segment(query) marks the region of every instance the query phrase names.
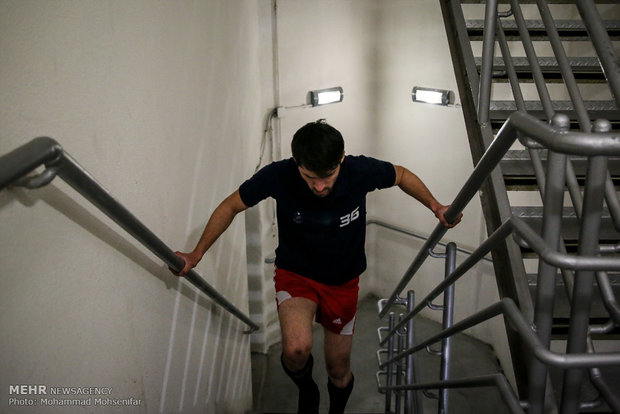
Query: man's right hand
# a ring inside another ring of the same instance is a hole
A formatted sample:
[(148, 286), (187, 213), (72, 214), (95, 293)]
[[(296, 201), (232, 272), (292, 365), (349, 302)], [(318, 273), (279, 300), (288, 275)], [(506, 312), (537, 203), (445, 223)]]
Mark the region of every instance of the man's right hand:
[(202, 257), (198, 257), (194, 252), (189, 253), (185, 253), (177, 251), (176, 250), (175, 254), (183, 259), (185, 264), (183, 268), (180, 272), (176, 272), (171, 268), (169, 268), (171, 272), (177, 276), (184, 276), (192, 269), (198, 264)]

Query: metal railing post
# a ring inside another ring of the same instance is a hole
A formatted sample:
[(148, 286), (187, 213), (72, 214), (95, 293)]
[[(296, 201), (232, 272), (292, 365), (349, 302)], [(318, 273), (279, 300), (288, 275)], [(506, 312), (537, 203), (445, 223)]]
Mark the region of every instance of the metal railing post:
[[(413, 390), (406, 390), (405, 411), (407, 414), (412, 413), (419, 414), (423, 413), (422, 402), (418, 392)], [(410, 355), (407, 358), (406, 385), (410, 385), (417, 382), (416, 374), (417, 372), (416, 360), (414, 355)], [(407, 347), (410, 348), (416, 343), (415, 334), (415, 325), (413, 319), (410, 319), (407, 325)], [(415, 294), (413, 290), (410, 290), (407, 295), (407, 311), (408, 313), (412, 311), (415, 305)]]
[[(579, 237), (579, 255), (596, 255), (598, 251), (601, 215), (605, 190), (605, 181), (607, 177), (607, 157), (601, 156), (589, 157), (584, 194), (583, 214)], [(578, 271), (575, 276), (571, 312), (571, 322), (569, 329), (567, 348), (567, 353), (585, 353), (587, 349), (587, 341), (589, 322), (589, 312), (592, 298), (594, 277), (594, 271)], [(562, 411), (568, 413), (577, 411), (579, 404), (580, 388), (584, 369), (567, 369), (564, 375), (564, 384), (562, 394)], [(609, 130), (609, 124), (597, 122), (594, 127), (595, 132)]]
[[(403, 374), (404, 370), (403, 368), (405, 361), (401, 359), (396, 362), (396, 386), (399, 386), (403, 384)], [(395, 393), (395, 414), (400, 414), (403, 407), (402, 401), (402, 397), (403, 391), (398, 389)], [(397, 344), (397, 354), (400, 354), (405, 348), (405, 339), (402, 328), (397, 334), (396, 342)], [(402, 312), (399, 316), (399, 324), (403, 319), (403, 315)]]
[[(444, 292), (443, 316), (442, 329), (444, 330), (449, 328), (453, 325), (454, 302), (454, 284), (450, 284)], [(451, 336), (442, 340), (442, 345), (440, 369), (440, 381), (448, 380), (450, 376), (451, 356)], [(456, 243), (449, 243), (446, 248), (445, 271), (445, 277), (447, 278), (454, 272), (456, 265)], [(449, 412), (449, 389), (445, 388), (440, 391), (438, 410), (438, 414), (445, 414)]]
[(532, 76), (537, 89), (544, 112), (548, 119), (552, 117), (554, 112), (551, 99), (544, 78), (527, 26), (525, 19), (518, 0), (510, 0), (511, 7), (523, 46), (532, 72)]
[[(387, 390), (386, 388), (385, 413), (391, 413), (392, 397), (393, 390), (390, 388), (393, 384), (394, 368), (394, 364), (387, 365), (386, 384)], [(387, 356), (388, 360), (392, 358), (394, 354), (394, 337), (391, 337), (387, 344)], [(394, 329), (395, 323), (395, 314), (390, 312), (389, 317), (388, 332), (390, 332)]]
[[(486, 126), (489, 120), (489, 113), (491, 94), (491, 86), (496, 30), (497, 6), (497, 0), (487, 0), (485, 11), (485, 26), (483, 42), (482, 64), (480, 78), (480, 85), (478, 103), (478, 118), (479, 122), (482, 126)], [(501, 25), (497, 30), (502, 30)]]
[(596, 5), (592, 0), (576, 0), (576, 4), (579, 11), (585, 24), (603, 69), (613, 96), (619, 109), (620, 107), (620, 63), (615, 53), (615, 49), (606, 30)]
[[(545, 241), (552, 249), (556, 250), (560, 249), (562, 212), (564, 193), (567, 159), (566, 155), (555, 152), (549, 150), (547, 173), (545, 185), (543, 208), (543, 225), (542, 234)], [(534, 328), (542, 344), (548, 348), (550, 345), (551, 339), (555, 293), (555, 284), (557, 268), (540, 259), (538, 267), (538, 276), (535, 303)], [(547, 377), (547, 367), (536, 359), (532, 359), (529, 371), (529, 387), (528, 391), (529, 407), (528, 412), (532, 414), (542, 414), (545, 404)]]

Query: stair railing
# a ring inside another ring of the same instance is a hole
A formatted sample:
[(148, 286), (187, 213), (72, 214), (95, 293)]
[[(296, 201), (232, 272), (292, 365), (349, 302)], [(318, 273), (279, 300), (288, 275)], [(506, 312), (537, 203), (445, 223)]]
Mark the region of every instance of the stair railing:
[[(45, 137), (35, 139), (0, 157), (0, 191), (11, 184), (22, 186), (31, 189), (41, 187), (48, 184), (57, 176), (61, 178), (159, 258), (172, 269), (178, 272), (184, 267), (184, 261), (177, 255), (147, 227), (119, 202), (65, 151), (55, 140)], [(244, 333), (251, 333), (259, 329), (258, 325), (203, 279), (194, 269), (184, 277), (190, 282), (219, 305), (250, 327)], [(37, 175), (28, 175), (41, 166), (45, 166), (45, 170)]]
[(576, 4), (583, 21), (587, 29), (600, 62), (615, 100), (617, 107), (620, 108), (620, 63), (614, 51), (615, 50), (601, 18), (595, 3), (591, 0), (576, 0)]
[[(591, 129), (589, 117), (548, 6), (545, 2), (537, 1), (544, 25), (578, 118), (582, 130), (587, 132)], [(540, 338), (548, 346), (551, 339), (555, 268), (541, 263), (538, 274), (535, 324)], [(546, 114), (550, 119), (553, 115), (552, 102), (522, 16), (517, 2), (513, 0), (510, 15), (514, 14), (534, 78)], [(587, 342), (589, 352), (594, 352), (594, 347), (589, 334), (609, 332), (616, 325), (620, 325), (619, 308), (615, 298), (606, 272), (597, 272), (596, 277), (600, 287), (602, 300), (611, 317), (607, 323), (599, 326), (589, 326)], [(565, 157), (558, 160), (558, 154), (549, 154), (549, 171), (553, 171), (551, 165), (564, 169), (567, 187), (578, 219), (582, 217), (582, 197), (571, 161)], [(525, 105), (508, 46), (502, 29), (497, 31), (497, 38), (518, 111), (526, 112)], [(534, 412), (539, 412), (543, 406), (547, 380), (547, 371), (544, 365), (533, 362), (529, 374), (529, 396), (537, 395), (535, 406), (530, 409)], [(605, 198), (613, 220), (617, 227), (620, 215), (618, 201), (609, 172), (606, 176)], [(528, 148), (541, 196), (545, 199), (545, 176), (538, 150)], [(602, 395), (607, 395), (609, 399), (614, 400), (613, 394), (607, 384), (603, 381), (598, 368), (591, 368), (589, 378)], [(570, 269), (562, 269), (567, 296), (572, 303), (575, 276)], [(558, 248), (565, 253), (564, 241), (560, 239)], [(554, 234), (550, 237), (556, 240), (559, 236), (559, 225), (556, 224), (558, 234)], [(565, 183), (559, 178), (554, 178), (562, 188)], [(562, 201), (558, 200), (559, 208), (561, 212)], [(601, 401), (585, 403), (595, 405)], [(501, 27), (499, 17), (497, 27)], [(544, 205), (548, 207), (547, 200)]]
[[(589, 133), (591, 127), (590, 119), (550, 11), (546, 2), (536, 0), (551, 45), (582, 130)], [(551, 339), (555, 268), (541, 263), (539, 270), (535, 322), (540, 339), (548, 345)], [(510, 13), (514, 14), (543, 107), (546, 115), (550, 119), (554, 112), (551, 99), (545, 83), (517, 1), (513, 0)], [(606, 333), (620, 323), (618, 316), (618, 305), (611, 289), (607, 272), (597, 272), (596, 277), (599, 282), (602, 300), (611, 317), (607, 324), (588, 327), (587, 344), (589, 352), (595, 352), (590, 333)], [(577, 218), (581, 220), (583, 200), (571, 161), (565, 157), (560, 160), (551, 160), (558, 155), (549, 154), (549, 171), (553, 163), (565, 172), (566, 182)], [(533, 362), (529, 374), (529, 396), (537, 395), (532, 412), (542, 412), (547, 379), (546, 366)], [(518, 80), (512, 66), (512, 59), (502, 30), (497, 30), (497, 37), (506, 67), (518, 111), (525, 111), (525, 105), (522, 97)], [(595, 45), (610, 46), (609, 39), (605, 30), (600, 30), (603, 26), (594, 4), (590, 0), (581, 3), (581, 9), (586, 7), (591, 8), (585, 13), (589, 15), (586, 25)], [(605, 199), (617, 230), (620, 216), (620, 210), (616, 193), (609, 173), (606, 172)], [(539, 155), (537, 150), (528, 149), (534, 168), (541, 196), (545, 199), (545, 177)], [(591, 368), (590, 379), (601, 394), (606, 395), (618, 404), (607, 384), (603, 381), (597, 368)], [(569, 269), (561, 269), (569, 301), (573, 303), (573, 291), (575, 276)], [(610, 83), (620, 75), (619, 71), (608, 63), (606, 72)], [(606, 58), (600, 61), (608, 61), (613, 52), (612, 48), (605, 52)], [(557, 233), (549, 236), (554, 239), (559, 238), (559, 228), (556, 224)], [(567, 251), (561, 238), (559, 247), (562, 252)], [(568, 387), (569, 391), (578, 396), (573, 388)], [(561, 213), (562, 200), (558, 200), (559, 208)], [(563, 187), (564, 181), (557, 181)], [(595, 401), (586, 404), (595, 405)], [(602, 46), (596, 49), (602, 51)]]
[[(428, 235), (426, 235), (416, 231), (404, 228), (404, 227), (373, 218), (369, 218), (366, 222), (367, 226), (371, 225), (375, 225), (379, 227), (394, 231), (412, 237), (425, 241), (429, 239)], [(464, 254), (471, 255), (473, 251), (460, 247), (456, 247), (456, 251)], [(436, 245), (446, 248), (450, 242), (444, 242), (440, 240)], [(492, 262), (492, 259), (488, 257), (484, 257), (483, 260), (490, 262)], [(441, 256), (442, 259), (445, 256)]]
[[(521, 38), (539, 95), (543, 111), (548, 119), (557, 119), (554, 112), (562, 107), (552, 101), (547, 90), (544, 77), (517, 0), (510, 0), (511, 10), (501, 13), (497, 12), (497, 0), (486, 0), (482, 64), (478, 75), (467, 37), (463, 15), (458, 1), (444, 0), (441, 5), (444, 15), (454, 26), (446, 26), (458, 75), (463, 71), (467, 76), (458, 76), (460, 89), (465, 97), (463, 108), (467, 120), (477, 118), (477, 122), (466, 122), (471, 141), (480, 136), (487, 145), (490, 141), (489, 105), (491, 101), (491, 85), (493, 76), (494, 42), (498, 39), (518, 111), (526, 113), (526, 108), (504, 35), (500, 18), (513, 15)], [(557, 203), (553, 208), (545, 202), (545, 210), (553, 210), (553, 214), (544, 213), (542, 239), (554, 251), (566, 256), (566, 250), (553, 221), (558, 222), (561, 212), (562, 202), (547, 194), (546, 187), (560, 186), (563, 195), (564, 178), (558, 175), (558, 171), (565, 171), (565, 180), (579, 218), (584, 223), (582, 207), (583, 202), (573, 167), (566, 155), (572, 153), (551, 148), (548, 165), (555, 170), (553, 180), (546, 176), (538, 150), (545, 148), (524, 134), (518, 139), (528, 149), (543, 199), (550, 197), (550, 204)], [(595, 5), (591, 0), (577, 0), (577, 5), (596, 50), (617, 106), (620, 107), (620, 74), (619, 63)], [(572, 107), (577, 114), (582, 131), (588, 134), (592, 127), (576, 83), (545, 1), (536, 0), (538, 7), (572, 101)], [(583, 348), (583, 338), (578, 335), (585, 335), (586, 349), (582, 352), (594, 353), (589, 334), (610, 332), (618, 322), (618, 305), (605, 271), (595, 271), (604, 305), (610, 314), (610, 320), (602, 325), (590, 326), (580, 323), (572, 328), (568, 339)], [(546, 322), (551, 320), (553, 289), (557, 264), (545, 253), (541, 262), (539, 281), (547, 285), (546, 294), (539, 294), (535, 314), (524, 319), (538, 322), (534, 325), (544, 347), (547, 334)], [(580, 313), (579, 320), (587, 319), (588, 292), (592, 294), (592, 283), (577, 300), (572, 294), (577, 279), (580, 286), (587, 278), (592, 282), (592, 276), (583, 276), (583, 268), (574, 276), (572, 266), (559, 266), (564, 277), (569, 299), (578, 305), (573, 305), (573, 314)], [(532, 374), (524, 387), (532, 395), (532, 387), (536, 390), (528, 403), (528, 412), (539, 412), (539, 407), (546, 403), (547, 410), (556, 408), (552, 394), (545, 390), (546, 368), (543, 375), (536, 376), (537, 385), (532, 386)], [(607, 205), (617, 231), (620, 215), (620, 206), (610, 175), (606, 172), (603, 186)], [(590, 369), (592, 381), (614, 412), (620, 412), (620, 403), (601, 378), (597, 366)], [(578, 404), (579, 391), (574, 370), (567, 376), (569, 384), (562, 400), (562, 409), (571, 412)], [(618, 253), (617, 246), (597, 246), (596, 251), (602, 255)], [(504, 200), (499, 200), (499, 209), (504, 224), (514, 219), (501, 214), (504, 209)], [(502, 228), (494, 217), (495, 211), (491, 208), (491, 230)], [(560, 130), (569, 128), (566, 119), (555, 126)], [(581, 403), (581, 408), (593, 407), (601, 401)], [(481, 157), (478, 147), (472, 146), (474, 160)], [(604, 122), (594, 125), (603, 132), (609, 125)], [(526, 395), (522, 390), (522, 376), (517, 376), (521, 396)], [(527, 306), (519, 306), (524, 315), (531, 315)], [(515, 229), (525, 230), (521, 223), (514, 221)], [(548, 180), (555, 184), (546, 186)], [(413, 263), (410, 268), (420, 266)], [(547, 267), (545, 260), (552, 264)], [(498, 181), (495, 173), (493, 180)]]
[[(579, 291), (572, 317), (583, 322), (572, 323), (569, 343), (584, 345), (588, 329), (587, 308), (592, 290), (592, 275), (598, 271), (620, 270), (620, 257), (598, 254), (598, 232), (606, 175), (606, 157), (620, 155), (620, 135), (609, 132), (571, 132), (560, 126), (567, 124), (567, 117), (560, 115), (554, 115), (555, 126), (547, 124), (525, 113), (517, 112), (509, 117), (454, 200), (446, 214), (447, 221), (453, 221), (475, 195), (485, 179), (493, 170), (517, 138), (521, 136), (559, 156), (552, 164), (561, 166), (567, 155), (586, 155), (590, 164), (584, 199), (584, 216), (591, 219), (583, 221), (581, 235), (591, 237), (575, 256), (559, 250), (559, 230), (553, 222), (545, 227), (552, 227), (557, 237), (547, 231), (541, 236), (518, 217), (511, 217), (501, 226), (409, 312), (405, 314), (380, 340), (380, 346), (386, 346), (395, 335), (407, 329), (410, 322), (422, 309), (443, 293), (503, 240), (513, 235), (535, 251), (545, 265), (553, 269), (560, 267), (577, 271), (576, 281)], [(436, 335), (397, 354), (379, 365), (384, 369), (424, 348), (493, 317), (502, 314), (518, 332), (537, 363), (565, 369), (569, 389), (583, 369), (620, 365), (620, 353), (591, 353), (583, 346), (574, 345), (564, 354), (552, 352), (511, 299), (505, 299), (465, 319)], [(523, 412), (523, 406), (530, 411), (537, 401), (519, 402), (514, 392), (506, 389), (504, 381), (497, 378), (503, 374), (490, 376), (458, 379), (443, 379), (435, 383), (393, 385), (380, 387), (382, 391), (445, 389), (468, 386), (497, 386), (511, 412)], [(384, 318), (394, 304), (408, 304), (407, 300), (399, 296), (428, 257), (447, 229), (439, 223), (408, 269), (389, 299), (385, 300), (379, 315)], [(563, 192), (563, 186), (547, 179), (548, 212), (544, 217), (561, 217), (561, 211), (550, 211), (562, 203), (556, 191)], [(577, 403), (570, 394), (563, 397), (563, 410)], [(597, 122), (595, 130), (605, 130), (608, 125), (604, 122)], [(564, 172), (561, 167), (554, 175), (564, 179)], [(613, 407), (614, 401), (602, 396)]]

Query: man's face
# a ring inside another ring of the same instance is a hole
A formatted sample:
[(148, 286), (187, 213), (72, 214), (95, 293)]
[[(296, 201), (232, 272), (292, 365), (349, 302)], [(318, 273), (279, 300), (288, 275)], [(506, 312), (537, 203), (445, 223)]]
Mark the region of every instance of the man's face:
[(318, 197), (325, 197), (330, 194), (337, 179), (340, 169), (340, 163), (335, 169), (328, 171), (326, 176), (320, 176), (316, 173), (301, 166), (298, 167), (301, 176), (307, 184), (314, 195)]

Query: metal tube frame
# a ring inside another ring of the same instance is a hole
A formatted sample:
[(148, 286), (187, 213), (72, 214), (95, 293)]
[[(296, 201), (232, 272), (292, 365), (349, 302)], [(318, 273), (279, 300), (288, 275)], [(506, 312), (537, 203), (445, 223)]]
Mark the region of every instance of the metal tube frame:
[[(391, 365), (387, 367), (387, 372), (386, 383), (389, 388), (392, 385), (393, 379), (393, 366)], [(386, 392), (386, 413), (391, 411), (391, 404), (392, 390), (388, 388)], [(394, 342), (393, 337), (388, 343), (388, 359), (392, 358), (394, 354)], [(389, 327), (391, 331), (395, 325), (395, 314), (390, 312), (389, 319)]]
[[(562, 213), (564, 182), (567, 156), (550, 151), (548, 158), (547, 180), (543, 207), (543, 228), (542, 233), (546, 243), (554, 250), (558, 250), (560, 246), (561, 234), (560, 235)], [(537, 288), (536, 292), (534, 328), (544, 346), (549, 347), (551, 341), (555, 292), (555, 280), (557, 272), (557, 268), (543, 261), (539, 261)], [(530, 364), (529, 377), (529, 403), (528, 414), (542, 413), (545, 404), (546, 386), (548, 378), (547, 367), (534, 359)]]
[[(448, 329), (453, 325), (454, 307), (454, 284), (450, 284), (446, 289), (444, 293), (444, 300), (442, 320), (442, 329)], [(452, 341), (449, 336), (442, 341), (442, 346), (440, 368), (440, 381), (447, 381), (450, 377), (451, 353)], [(456, 243), (449, 243), (446, 248), (445, 273), (446, 278), (455, 271), (456, 264)], [(445, 414), (449, 412), (449, 389), (445, 388), (440, 391), (438, 409), (438, 414)]]
[[(620, 155), (620, 133), (587, 133), (566, 131), (547, 124), (527, 114), (517, 112), (512, 114), (502, 127), (494, 140), (458, 194), (445, 214), (446, 219), (451, 222), (460, 214), (477, 192), (483, 181), (497, 165), (517, 137), (518, 133), (531, 138), (535, 141), (535, 145), (568, 155), (600, 155), (609, 156)], [(429, 251), (437, 245), (447, 230), (443, 225), (438, 224), (425, 243), (388, 300), (380, 314), (381, 318), (385, 315), (429, 255)]]
[[(510, 1), (547, 120), (554, 119), (555, 125), (549, 126), (526, 115), (524, 102), (498, 14), (496, 0), (486, 1), (485, 24), (482, 64), (478, 89), (478, 123), (484, 127), (488, 122), (493, 60), (494, 36), (498, 39), (519, 112), (513, 114), (504, 125), (455, 199), (446, 215), (448, 219), (455, 217), (470, 200), (471, 191), (477, 191), (496, 165), (498, 152), (502, 155), (516, 136), (528, 149), (545, 203), (542, 238), (517, 217), (509, 217), (458, 269), (454, 270), (395, 326), (384, 341), (396, 333), (439, 294), (443, 293), (475, 263), (474, 258), (479, 257), (511, 234), (521, 238), (523, 244), (533, 249), (540, 256), (539, 285), (534, 325), (530, 326), (511, 299), (506, 298), (433, 337), (395, 356), (381, 365), (388, 366), (456, 333), (501, 313), (517, 331), (533, 354), (530, 393), (529, 403), (508, 399), (517, 412), (523, 412), (522, 406), (532, 413), (541, 412), (555, 404), (545, 392), (548, 365), (565, 368), (565, 386), (562, 402), (563, 412), (574, 412), (579, 408), (591, 408), (601, 404), (600, 400), (583, 403), (579, 401), (579, 386), (584, 369), (589, 369), (592, 380), (615, 413), (620, 405), (601, 379), (599, 366), (620, 365), (620, 353), (595, 354), (589, 334), (593, 332), (604, 333), (613, 328), (620, 313), (605, 271), (620, 269), (620, 258), (598, 256), (617, 252), (617, 248), (605, 249), (598, 246), (598, 234), (603, 198), (607, 201), (615, 227), (618, 229), (620, 205), (605, 164), (607, 156), (620, 154), (620, 136), (595, 127), (595, 134), (590, 133), (591, 126), (587, 112), (546, 2), (536, 1), (583, 132), (577, 133), (568, 131), (568, 118), (557, 117), (517, 0)], [(564, 355), (549, 351), (556, 271), (562, 269), (566, 284), (573, 302), (568, 352)], [(611, 47), (607, 33), (602, 33), (601, 20), (592, 0), (577, 0), (577, 4), (599, 54), (606, 73), (614, 72), (607, 78), (620, 108), (620, 71)], [(568, 255), (560, 235), (564, 185), (567, 185), (578, 217), (582, 217), (581, 238), (588, 234), (577, 255)], [(386, 313), (392, 304), (402, 301), (400, 294), (429, 255), (435, 257), (432, 250), (446, 231), (437, 226), (412, 263), (380, 313)], [(588, 314), (595, 275), (605, 305), (611, 317), (608, 323), (598, 326), (588, 326)], [(582, 201), (575, 173), (567, 155), (587, 155), (591, 166), (587, 176), (590, 184)], [(401, 386), (391, 389), (441, 389), (453, 386), (480, 386), (476, 378)], [(537, 149), (549, 149), (547, 180)], [(573, 273), (576, 269), (577, 275), (573, 283)]]
[(485, 27), (483, 43), (482, 63), (480, 77), (480, 84), (478, 104), (478, 119), (481, 125), (486, 126), (489, 120), (489, 112), (491, 93), (491, 82), (493, 65), (495, 41), (495, 28), (497, 12), (497, 0), (487, 0), (485, 8)]
[(396, 355), (391, 359), (384, 362), (380, 365), (381, 368), (402, 359), (443, 339), (461, 332), (499, 315), (503, 315), (519, 333), (528, 348), (538, 360), (548, 365), (564, 369), (569, 369), (595, 367), (620, 366), (620, 352), (612, 353), (580, 353), (564, 354), (555, 352), (548, 349), (543, 345), (512, 299), (505, 298), (465, 318), (448, 329), (444, 330), (413, 347)]
[(613, 45), (606, 30), (595, 3), (591, 0), (576, 0), (577, 7), (585, 24), (597, 54), (618, 108), (620, 108), (620, 64), (615, 54)]
[[(380, 220), (371, 218), (366, 220), (366, 225), (376, 225), (380, 227), (384, 228), (419, 239), (424, 241), (428, 240), (429, 236), (412, 230), (407, 229), (401, 226), (396, 225)], [(465, 249), (457, 246), (455, 251), (469, 255), (473, 254), (471, 250)], [(440, 240), (437, 245), (446, 248), (449, 242), (444, 242)], [(485, 257), (481, 260), (491, 262), (493, 261), (489, 257)]]
[[(598, 253), (598, 245), (601, 214), (604, 196), (604, 183), (607, 173), (607, 157), (598, 156), (589, 158), (587, 175), (584, 192), (583, 216), (579, 238), (579, 255), (591, 255)], [(567, 352), (571, 354), (586, 352), (589, 318), (589, 312), (592, 300), (594, 272), (585, 270), (576, 272), (571, 309), (571, 322), (568, 335)], [(567, 369), (564, 374), (564, 385), (562, 393), (562, 412), (576, 412), (579, 405), (579, 399), (583, 370), (577, 369)]]
[[(396, 387), (401, 386), (403, 382), (403, 374), (405, 371), (404, 366), (407, 362), (402, 359), (396, 361), (395, 373), (396, 371)], [(395, 389), (395, 414), (400, 414), (403, 407), (403, 390)], [(402, 353), (405, 348), (405, 334), (404, 330), (399, 330), (396, 340), (397, 346), (397, 354)], [(399, 316), (399, 323), (402, 322), (403, 315), (402, 312)], [(405, 403), (405, 408), (407, 408), (406, 405), (406, 400)], [(409, 414), (411, 413), (405, 412), (405, 414)]]
[[(497, 30), (498, 41), (518, 111), (526, 112), (525, 104), (508, 45), (503, 30)], [(616, 324), (620, 324), (620, 308), (610, 287), (606, 272), (598, 272), (597, 276), (603, 302)], [(571, 161), (566, 159), (566, 182), (576, 214), (579, 219), (582, 215), (582, 197)], [(608, 171), (606, 180), (605, 199), (616, 228), (620, 230), (620, 202), (617, 196), (611, 177)], [(528, 147), (528, 150), (541, 196), (545, 197), (545, 174), (540, 156), (537, 150)], [(546, 17), (546, 26), (548, 31), (554, 34), (551, 40), (556, 53), (562, 55), (566, 61), (564, 49), (558, 38), (557, 30), (549, 18), (549, 11), (546, 4), (538, 4)], [(584, 131), (590, 131), (590, 123), (585, 110), (579, 91), (574, 85), (571, 94), (577, 107), (582, 108), (579, 112), (580, 123)], [(560, 114), (555, 114), (552, 120), (554, 126), (568, 131), (569, 125), (569, 118)], [(562, 273), (569, 298), (572, 296), (572, 289), (574, 276), (572, 271), (563, 269)], [(609, 132), (609, 124), (598, 120), (594, 122), (595, 132)], [(575, 84), (574, 77), (568, 63), (563, 63), (562, 68), (563, 77), (572, 79)], [(560, 250), (562, 254), (566, 252), (563, 240), (560, 240)], [(591, 327), (591, 331), (606, 329), (602, 327)], [(544, 95), (549, 96), (542, 84), (539, 88), (544, 91)], [(498, 17), (497, 28), (502, 27)], [(531, 46), (531, 41), (524, 41)], [(613, 323), (607, 323), (613, 328)]]
[[(414, 390), (407, 390), (405, 393), (405, 411), (407, 414), (412, 413), (417, 413), (421, 414), (423, 411), (421, 399), (418, 392)], [(417, 365), (414, 355), (410, 355), (407, 359), (406, 364), (406, 371), (405, 378), (406, 384), (412, 384), (417, 382)], [(407, 325), (406, 333), (407, 337), (406, 339), (407, 347), (412, 347), (416, 343), (415, 328), (413, 319), (411, 319)], [(415, 303), (415, 295), (413, 290), (410, 290), (407, 295), (407, 311), (410, 312)]]
[[(448, 213), (449, 217), (455, 217), (470, 200), (482, 181), (492, 170), (518, 136), (527, 138), (526, 142), (532, 147), (549, 149), (549, 175), (545, 192), (545, 220), (556, 220), (546, 223), (542, 238), (517, 217), (511, 217), (497, 230), (456, 269), (401, 320), (387, 336), (384, 341), (392, 336), (415, 316), (422, 308), (450, 286), (501, 240), (513, 233), (523, 239), (527, 245), (539, 254), (541, 262), (541, 277), (546, 285), (553, 286), (556, 268), (576, 270), (589, 275), (607, 270), (620, 270), (620, 260), (615, 257), (602, 257), (598, 255), (598, 245), (590, 249), (581, 250), (576, 257), (560, 251), (560, 240), (559, 233), (564, 181), (566, 174), (566, 154), (584, 154), (598, 160), (605, 160), (606, 156), (620, 154), (620, 136), (613, 133), (579, 133), (567, 131), (563, 125), (553, 126), (545, 124), (524, 113), (513, 113), (503, 127), (453, 202)], [(396, 362), (436, 342), (501, 313), (508, 318), (531, 349), (534, 360), (533, 365), (542, 367), (542, 384), (537, 385), (528, 406), (530, 412), (538, 412), (536, 408), (544, 406), (547, 365), (568, 368), (566, 376), (576, 384), (584, 368), (590, 368), (592, 373), (596, 373), (599, 366), (620, 365), (620, 353), (608, 354), (588, 353), (586, 338), (589, 330), (586, 311), (586, 323), (574, 329), (575, 343), (581, 344), (576, 350), (565, 355), (552, 352), (548, 349), (550, 329), (536, 335), (510, 299), (505, 298), (495, 307), (487, 308), (436, 336), (396, 355), (382, 364), (382, 368)], [(394, 292), (381, 312), (386, 312), (392, 304), (399, 300), (400, 291), (406, 286), (446, 231), (438, 225), (412, 263)], [(550, 326), (549, 320), (553, 307), (552, 301), (553, 291), (543, 289), (537, 302), (548, 310), (537, 314), (536, 329), (540, 326)], [(607, 170), (600, 168), (602, 179), (598, 184), (599, 194), (604, 195)], [(589, 305), (593, 275), (582, 284), (590, 283), (590, 294), (580, 301)], [(567, 404), (579, 404), (578, 398), (566, 397)], [(576, 312), (582, 315), (586, 305), (581, 304)]]

